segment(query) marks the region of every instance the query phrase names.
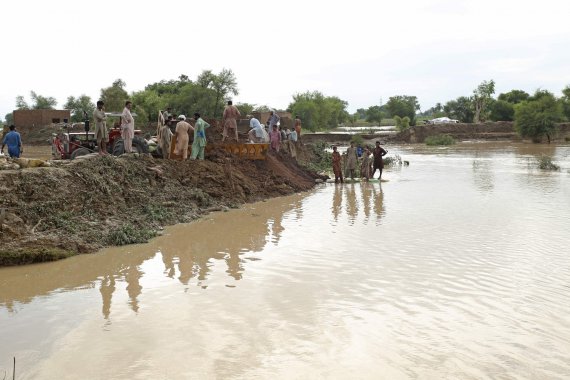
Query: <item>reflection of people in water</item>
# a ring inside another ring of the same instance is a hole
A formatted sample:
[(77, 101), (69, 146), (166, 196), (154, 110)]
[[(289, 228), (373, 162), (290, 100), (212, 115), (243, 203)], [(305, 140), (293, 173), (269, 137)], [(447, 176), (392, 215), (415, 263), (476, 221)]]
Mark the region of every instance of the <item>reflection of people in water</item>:
[(100, 292), (102, 296), (103, 305), (102, 306), (102, 312), (105, 319), (109, 319), (110, 313), (111, 308), (112, 296), (115, 290), (115, 280), (113, 275), (105, 275), (101, 282), (100, 288)]
[(346, 208), (347, 213), (349, 217), (349, 221), (351, 225), (354, 224), (356, 218), (358, 213), (358, 204), (356, 199), (355, 188), (355, 184), (353, 183), (347, 187), (346, 192), (347, 197)]
[(383, 195), (382, 187), (380, 186), (377, 187), (375, 186), (372, 187), (374, 199), (374, 210), (377, 216), (377, 222), (379, 222), (382, 217), (383, 217), (385, 213), (385, 209)]
[(366, 224), (369, 218), (370, 214), (370, 204), (371, 190), (372, 184), (368, 183), (362, 183), (361, 185), (362, 197), (363, 208), (365, 216), (365, 221), (364, 223)]
[(344, 188), (345, 187), (335, 187), (335, 190), (333, 194), (333, 201), (332, 210), (335, 222), (338, 221), (338, 217), (341, 211), (342, 203), (342, 192)]
[(142, 287), (139, 282), (142, 275), (141, 271), (139, 270), (138, 266), (130, 266), (127, 270), (127, 272), (125, 276), (125, 280), (128, 284), (126, 288), (128, 294), (130, 299), (129, 304), (134, 312), (138, 312), (138, 301), (137, 297), (142, 293)]

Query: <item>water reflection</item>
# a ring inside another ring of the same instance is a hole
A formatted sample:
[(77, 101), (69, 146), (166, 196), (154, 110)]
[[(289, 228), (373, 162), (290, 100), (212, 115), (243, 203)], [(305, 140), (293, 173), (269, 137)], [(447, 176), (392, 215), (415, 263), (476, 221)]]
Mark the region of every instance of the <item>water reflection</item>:
[(484, 192), (492, 191), (494, 188), (494, 183), (493, 164), (491, 160), (479, 159), (475, 159), (472, 164), (474, 184), (479, 191)]
[[(373, 212), (376, 216), (376, 224), (380, 224), (380, 219), (385, 215), (384, 196), (381, 184), (363, 182), (355, 184), (353, 183), (341, 185), (336, 185), (332, 194), (331, 211), (336, 224), (343, 215), (343, 201), (345, 205), (344, 210), (345, 211), (348, 225), (352, 226), (361, 223), (367, 225)], [(359, 214), (362, 210), (362, 221), (359, 221)]]
[[(225, 263), (227, 275), (234, 280), (242, 280), (246, 268), (243, 254), (261, 252), (268, 243), (277, 245), (284, 231), (283, 218), (287, 212), (301, 213), (301, 196), (296, 199), (284, 199), (282, 203), (271, 208), (250, 206), (227, 214), (221, 214), (196, 221), (190, 229), (183, 225), (170, 227), (168, 235), (160, 237), (145, 245), (112, 248), (98, 254), (78, 257), (53, 263), (1, 269), (0, 284), (0, 307), (4, 307), (11, 313), (17, 311), (19, 305), (26, 304), (41, 296), (80, 289), (94, 287), (99, 289), (102, 305), (101, 311), (104, 318), (109, 319), (111, 315), (113, 302), (117, 295), (117, 291), (124, 289), (128, 298), (127, 303), (131, 311), (138, 313), (140, 306), (140, 297), (144, 292), (144, 280), (156, 275), (152, 270), (158, 263), (161, 267), (161, 276), (166, 279), (175, 279), (185, 286), (189, 285), (192, 279), (196, 280), (196, 285), (206, 288), (209, 275), (218, 262)], [(149, 274), (142, 270), (149, 265)], [(126, 287), (122, 288), (118, 283), (125, 283)]]

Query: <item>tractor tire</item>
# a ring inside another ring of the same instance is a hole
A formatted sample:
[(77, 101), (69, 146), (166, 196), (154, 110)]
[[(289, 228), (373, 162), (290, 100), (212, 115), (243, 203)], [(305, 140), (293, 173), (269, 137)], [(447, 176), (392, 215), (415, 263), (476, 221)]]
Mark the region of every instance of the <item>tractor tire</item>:
[(72, 160), (80, 156), (83, 156), (91, 153), (90, 150), (84, 147), (80, 148), (79, 148), (73, 151), (70, 157), (71, 161)]
[(116, 139), (114, 143), (112, 149), (112, 155), (115, 156), (119, 156), (123, 154), (124, 152), (124, 144), (123, 139)]
[[(141, 154), (142, 153), (149, 153), (148, 145), (143, 138), (139, 136), (135, 136), (132, 141), (132, 152)], [(124, 144), (124, 139), (117, 139), (113, 146), (112, 154), (115, 156), (119, 156), (125, 153)]]

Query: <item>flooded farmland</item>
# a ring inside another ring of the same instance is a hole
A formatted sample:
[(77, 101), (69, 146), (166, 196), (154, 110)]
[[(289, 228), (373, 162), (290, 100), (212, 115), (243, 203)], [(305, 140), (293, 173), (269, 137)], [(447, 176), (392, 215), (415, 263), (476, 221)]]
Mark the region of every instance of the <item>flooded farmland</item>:
[[(411, 165), (385, 169), (385, 183), (323, 184), (306, 193), (248, 205), (237, 210), (212, 214), (196, 222), (167, 228), (164, 234), (147, 244), (117, 247), (52, 263), (0, 269), (0, 378), (11, 373), (13, 356), (17, 358), (17, 379), (409, 379), (565, 379), (570, 377), (570, 163), (570, 146), (476, 142), (442, 148), (421, 146), (386, 146), (391, 154), (398, 154)], [(559, 171), (539, 171), (536, 158), (549, 154), (560, 167)]]

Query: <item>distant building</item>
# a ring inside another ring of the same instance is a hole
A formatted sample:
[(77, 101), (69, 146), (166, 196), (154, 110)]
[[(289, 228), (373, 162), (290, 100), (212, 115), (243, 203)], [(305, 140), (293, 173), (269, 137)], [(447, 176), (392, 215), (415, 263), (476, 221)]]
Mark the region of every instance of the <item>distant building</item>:
[(13, 115), (14, 125), (17, 127), (33, 127), (44, 126), (56, 123), (60, 123), (64, 121), (64, 119), (70, 120), (70, 110), (36, 109), (38, 110), (14, 110)]

